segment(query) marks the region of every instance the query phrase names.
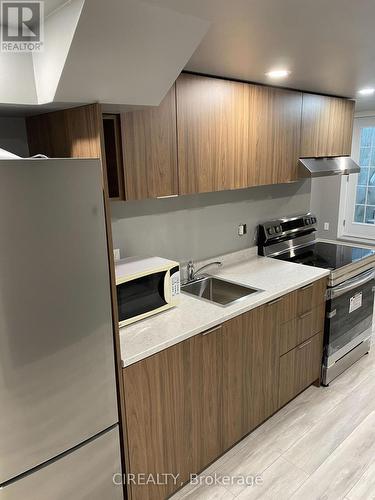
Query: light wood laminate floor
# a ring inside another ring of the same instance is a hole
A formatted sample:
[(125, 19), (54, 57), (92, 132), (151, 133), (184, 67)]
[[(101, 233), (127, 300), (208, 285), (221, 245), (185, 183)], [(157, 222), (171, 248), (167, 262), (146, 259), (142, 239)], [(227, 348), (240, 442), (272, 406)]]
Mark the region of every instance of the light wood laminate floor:
[[(204, 471), (199, 478), (202, 484), (189, 484), (173, 496), (172, 500), (193, 499), (205, 500), (234, 499), (308, 500), (325, 499), (366, 500), (375, 499), (375, 349), (373, 345), (372, 351), (349, 369), (326, 388), (310, 387)], [(216, 478), (216, 484), (208, 484)], [(243, 484), (246, 478), (248, 484)]]

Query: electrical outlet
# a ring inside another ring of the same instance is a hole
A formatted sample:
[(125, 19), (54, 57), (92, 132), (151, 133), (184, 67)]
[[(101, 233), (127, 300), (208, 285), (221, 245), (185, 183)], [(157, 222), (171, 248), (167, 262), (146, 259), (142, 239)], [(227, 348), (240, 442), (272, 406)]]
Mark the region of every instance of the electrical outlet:
[(120, 249), (113, 249), (114, 259), (116, 261), (120, 260), (121, 256), (120, 258)]
[(241, 236), (245, 235), (247, 232), (247, 225), (245, 224), (240, 224), (238, 227), (238, 235)]
[(324, 229), (325, 231), (329, 231), (330, 226), (329, 222), (324, 222)]

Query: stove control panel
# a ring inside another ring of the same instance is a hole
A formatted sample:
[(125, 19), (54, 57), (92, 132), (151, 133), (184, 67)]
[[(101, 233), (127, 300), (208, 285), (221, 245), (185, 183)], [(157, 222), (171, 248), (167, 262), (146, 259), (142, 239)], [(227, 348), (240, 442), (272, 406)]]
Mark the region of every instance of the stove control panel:
[[(311, 233), (316, 231), (317, 217), (310, 213), (299, 215), (299, 216), (287, 218), (282, 218), (266, 222), (258, 226), (258, 253), (262, 251), (262, 247), (272, 244), (278, 241), (284, 241), (298, 235)], [(260, 255), (264, 255), (264, 253), (260, 253)]]

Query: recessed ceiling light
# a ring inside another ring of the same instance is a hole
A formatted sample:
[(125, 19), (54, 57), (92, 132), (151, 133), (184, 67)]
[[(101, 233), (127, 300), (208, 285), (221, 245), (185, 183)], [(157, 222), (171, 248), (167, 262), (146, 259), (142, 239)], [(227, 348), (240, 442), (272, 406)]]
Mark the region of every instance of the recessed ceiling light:
[(372, 95), (375, 91), (375, 89), (373, 88), (364, 88), (358, 91), (358, 93), (362, 95)]
[(279, 78), (283, 78), (287, 77), (290, 73), (290, 71), (283, 69), (279, 69), (281, 70), (273, 70), (269, 72), (266, 73), (266, 76), (277, 79)]

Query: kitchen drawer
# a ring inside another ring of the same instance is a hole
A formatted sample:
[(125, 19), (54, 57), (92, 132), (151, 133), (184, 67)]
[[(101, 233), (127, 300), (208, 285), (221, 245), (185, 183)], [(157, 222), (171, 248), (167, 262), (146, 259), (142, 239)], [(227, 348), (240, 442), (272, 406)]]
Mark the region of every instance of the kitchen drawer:
[(296, 292), (292, 292), (270, 302), (266, 304), (267, 314), (272, 316), (277, 323), (282, 324), (291, 320), (296, 316), (297, 306), (297, 297)]
[(283, 406), (315, 381), (320, 378), (321, 369), (323, 333), (321, 332), (280, 357), (279, 398), (279, 407)]
[(280, 326), (280, 355), (283, 355), (292, 349), (322, 330), (324, 325), (325, 302), (317, 307), (308, 311), (285, 323)]
[(297, 290), (297, 294), (296, 315), (298, 316), (302, 315), (307, 312), (325, 302), (325, 295), (327, 284), (327, 279), (323, 277), (323, 279), (316, 281)]
[(327, 284), (327, 279), (323, 278), (305, 286), (295, 291), (285, 295), (273, 301), (267, 305), (272, 306), (272, 314), (276, 314), (280, 324), (288, 322), (312, 311), (312, 310), (325, 302), (325, 295)]

